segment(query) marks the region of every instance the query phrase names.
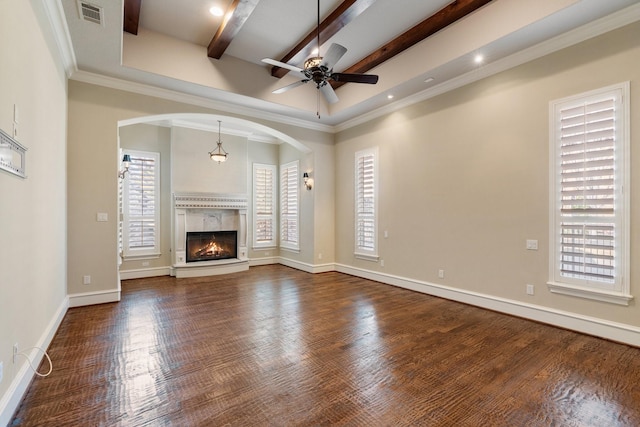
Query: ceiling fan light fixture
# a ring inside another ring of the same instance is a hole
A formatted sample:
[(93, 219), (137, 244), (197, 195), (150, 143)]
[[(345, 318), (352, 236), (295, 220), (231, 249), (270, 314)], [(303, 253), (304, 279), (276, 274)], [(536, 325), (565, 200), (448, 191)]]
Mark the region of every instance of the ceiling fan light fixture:
[(212, 15), (218, 17), (223, 16), (224, 12), (221, 8), (217, 6), (214, 6), (210, 8), (209, 11), (211, 14)]
[(313, 68), (318, 67), (321, 65), (323, 58), (318, 56), (314, 57), (312, 57), (307, 59), (304, 63), (304, 70)]

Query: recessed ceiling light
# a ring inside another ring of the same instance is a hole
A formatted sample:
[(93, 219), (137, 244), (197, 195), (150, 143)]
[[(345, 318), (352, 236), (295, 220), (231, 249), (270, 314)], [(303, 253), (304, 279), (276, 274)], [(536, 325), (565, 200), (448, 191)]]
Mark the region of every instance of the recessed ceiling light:
[(217, 17), (222, 16), (223, 16), (224, 12), (220, 7), (214, 6), (210, 8), (209, 11), (212, 15)]
[(424, 82), (425, 83), (429, 83), (435, 80), (434, 79), (433, 77), (429, 77), (425, 79)]
[(482, 63), (484, 61), (484, 57), (480, 54), (477, 54), (474, 59), (475, 63), (478, 64)]
[(392, 94), (388, 94), (387, 97), (389, 100), (394, 98), (394, 95)]

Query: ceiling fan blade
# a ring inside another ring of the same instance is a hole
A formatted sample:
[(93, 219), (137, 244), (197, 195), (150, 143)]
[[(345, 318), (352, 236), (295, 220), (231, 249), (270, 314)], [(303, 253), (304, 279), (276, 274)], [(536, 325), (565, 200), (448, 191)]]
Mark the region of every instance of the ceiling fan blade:
[(336, 43), (331, 44), (331, 45), (323, 58), (321, 65), (325, 67), (329, 70), (331, 70), (335, 64), (339, 61), (348, 49)]
[(304, 80), (298, 81), (278, 89), (272, 91), (272, 93), (277, 94), (283, 93), (291, 89), (295, 88), (304, 84), (308, 82), (310, 80), (306, 79)]
[(361, 83), (376, 84), (378, 81), (378, 76), (369, 74), (361, 74), (339, 73), (332, 73), (330, 78), (336, 81), (345, 82)]
[(320, 87), (319, 89), (322, 93), (328, 103), (331, 104), (338, 102), (338, 98), (334, 90), (331, 85), (327, 83)]
[(295, 66), (268, 58), (265, 58), (261, 61), (268, 64), (278, 67), (287, 69), (293, 71), (299, 72), (303, 72), (303, 69), (300, 68)]

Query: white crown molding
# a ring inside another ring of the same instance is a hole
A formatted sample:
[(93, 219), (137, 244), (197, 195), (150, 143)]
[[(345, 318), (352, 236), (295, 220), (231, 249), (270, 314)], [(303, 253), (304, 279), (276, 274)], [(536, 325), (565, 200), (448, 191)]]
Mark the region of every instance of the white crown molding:
[(475, 70), (393, 103), (333, 126), (306, 120), (292, 118), (283, 114), (269, 113), (262, 110), (185, 93), (89, 72), (78, 70), (71, 40), (60, 0), (52, 1), (38, 0), (48, 18), (65, 65), (67, 76), (72, 80), (183, 103), (208, 108), (257, 119), (262, 119), (293, 126), (330, 133), (340, 132), (463, 86), (517, 66), (631, 23), (640, 20), (640, 4), (636, 4), (529, 48)]
[[(229, 127), (221, 126), (220, 132), (225, 135), (238, 136), (247, 139), (251, 141), (274, 144), (280, 144), (281, 142), (275, 138), (256, 134), (250, 130), (245, 131)], [(180, 127), (217, 133), (218, 131), (218, 126), (214, 124), (199, 123), (197, 122), (184, 119), (175, 119), (161, 125), (168, 127)]]
[(482, 67), (410, 96), (339, 124), (335, 126), (335, 131), (340, 132), (367, 122), (466, 85), (531, 61), (581, 42), (640, 20), (640, 4), (636, 4), (550, 39)]
[(77, 70), (70, 77), (71, 80), (77, 81), (138, 94), (212, 109), (227, 113), (235, 114), (256, 119), (261, 119), (302, 128), (331, 133), (335, 132), (333, 126), (325, 125), (319, 123), (293, 118), (279, 114), (270, 113), (257, 109), (220, 101), (176, 91), (102, 75), (81, 70)]
[(64, 69), (68, 78), (78, 70), (77, 63), (71, 39), (61, 0), (56, 0), (52, 1), (46, 0), (39, 0), (34, 4), (38, 5), (46, 17), (60, 54)]

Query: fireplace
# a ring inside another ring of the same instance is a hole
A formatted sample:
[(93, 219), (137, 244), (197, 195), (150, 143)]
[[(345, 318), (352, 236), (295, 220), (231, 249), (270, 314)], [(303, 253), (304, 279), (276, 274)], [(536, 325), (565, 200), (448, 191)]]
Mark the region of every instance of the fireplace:
[(198, 232), (186, 232), (186, 263), (237, 258), (237, 231), (202, 231)]
[(174, 213), (172, 246), (173, 257), (172, 274), (178, 278), (197, 277), (246, 271), (249, 267), (247, 241), (247, 199), (246, 195), (205, 193), (174, 193)]

